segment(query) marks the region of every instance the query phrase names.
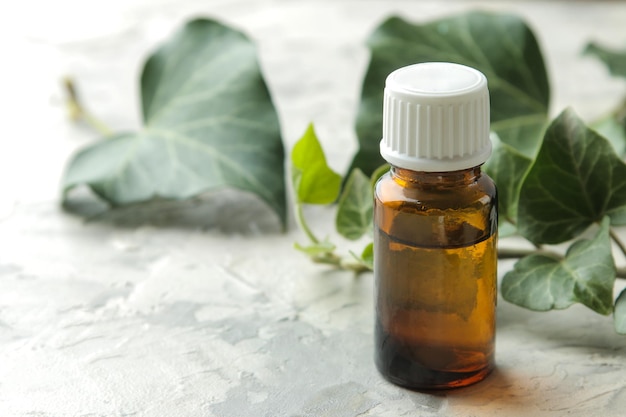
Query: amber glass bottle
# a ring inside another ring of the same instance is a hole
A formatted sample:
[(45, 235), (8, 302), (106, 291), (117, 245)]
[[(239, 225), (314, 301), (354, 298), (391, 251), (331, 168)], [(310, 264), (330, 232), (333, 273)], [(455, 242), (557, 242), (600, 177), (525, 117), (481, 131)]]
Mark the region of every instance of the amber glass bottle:
[(375, 192), (374, 240), (376, 291), (376, 364), (381, 374), (393, 383), (415, 389), (435, 389), (461, 387), (482, 380), (494, 367), (496, 276), (497, 197), (494, 183), (480, 168), (491, 152), (489, 137), (489, 104), (486, 78), (480, 72), (464, 66), (446, 63), (425, 63), (399, 69), (388, 76), (385, 91), (384, 126), (380, 152), (391, 165), (391, 170), (378, 181)]

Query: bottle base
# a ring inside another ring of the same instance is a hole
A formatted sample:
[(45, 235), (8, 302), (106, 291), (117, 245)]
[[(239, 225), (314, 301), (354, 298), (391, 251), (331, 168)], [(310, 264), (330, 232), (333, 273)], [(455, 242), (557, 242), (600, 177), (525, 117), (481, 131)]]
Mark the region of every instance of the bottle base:
[(392, 369), (383, 366), (377, 361), (376, 365), (379, 373), (388, 381), (394, 384), (408, 389), (417, 391), (440, 390), (444, 390), (460, 388), (475, 384), (483, 380), (494, 370), (495, 366), (489, 365), (479, 369), (470, 371), (442, 371), (425, 368), (415, 363), (405, 363), (401, 367), (397, 362)]

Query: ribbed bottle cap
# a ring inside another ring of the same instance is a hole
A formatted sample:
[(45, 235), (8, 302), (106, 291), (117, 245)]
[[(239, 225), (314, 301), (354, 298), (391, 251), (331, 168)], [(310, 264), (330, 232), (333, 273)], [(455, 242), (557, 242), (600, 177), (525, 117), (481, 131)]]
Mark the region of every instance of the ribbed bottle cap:
[(393, 72), (387, 77), (384, 93), (383, 124), (383, 136), (380, 146), (381, 156), (392, 165), (416, 171), (440, 172), (466, 169), (480, 165), (485, 162), (491, 153), (490, 130), (489, 97), (486, 77), (480, 72), (472, 68), (457, 64), (441, 62), (417, 64), (401, 68)]

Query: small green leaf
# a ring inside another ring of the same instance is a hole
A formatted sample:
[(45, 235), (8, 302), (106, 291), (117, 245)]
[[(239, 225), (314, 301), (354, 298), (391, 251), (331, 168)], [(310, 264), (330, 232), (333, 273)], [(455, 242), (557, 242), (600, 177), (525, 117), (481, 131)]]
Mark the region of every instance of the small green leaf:
[(336, 246), (330, 242), (325, 240), (318, 243), (307, 246), (303, 246), (297, 243), (294, 244), (294, 247), (298, 250), (312, 257), (314, 257), (332, 252), (335, 250)]
[(373, 270), (373, 262), (374, 258), (373, 247), (373, 243), (369, 243), (364, 249), (361, 255), (361, 261), (362, 261), (364, 265), (368, 266), (369, 268)]
[(64, 198), (68, 199), (68, 192), (77, 185), (86, 184), (103, 199), (114, 205), (143, 202), (157, 198), (185, 199), (209, 190), (232, 187), (257, 194), (286, 222), (286, 204), (283, 163), (284, 155), (278, 118), (259, 67), (254, 46), (244, 35), (215, 21), (199, 19), (190, 22), (147, 60), (142, 76), (142, 101), (145, 126), (139, 132), (116, 134), (82, 150), (71, 161), (64, 177)]
[(325, 156), (315, 132), (312, 124), (310, 124), (304, 134), (295, 145), (292, 151), (291, 157), (292, 169), (292, 183), (298, 202), (312, 204), (330, 204), (336, 200), (340, 190), (341, 184), (341, 176), (335, 172), (327, 165)]
[[(357, 254), (351, 251), (349, 252), (352, 256), (358, 263), (360, 265), (366, 268), (366, 270), (373, 271), (373, 242), (371, 242), (362, 251), (361, 255), (357, 255)], [(362, 270), (358, 272), (363, 272)]]
[(513, 303), (529, 309), (541, 311), (566, 308), (575, 303), (581, 303), (601, 314), (610, 314), (613, 307), (613, 287), (616, 273), (611, 251), (609, 232), (609, 219), (605, 218), (594, 238), (590, 240), (580, 240), (571, 245), (564, 259), (559, 260), (553, 257), (540, 254), (532, 254), (518, 261), (512, 270), (503, 277), (501, 291), (504, 298)]
[(352, 171), (349, 177), (339, 200), (336, 218), (336, 230), (343, 236), (351, 240), (356, 240), (366, 233), (372, 228), (373, 216), (373, 194), (370, 179), (366, 176), (357, 168)]
[(614, 325), (616, 332), (622, 334), (626, 334), (626, 289), (621, 292), (615, 303), (614, 310)]
[(498, 187), (498, 194), (499, 216), (500, 220), (515, 223), (517, 216), (517, 208), (522, 181), (532, 162), (530, 158), (521, 153), (511, 146), (502, 142), (497, 135), (492, 135), (493, 151), (491, 156), (486, 163), (484, 167), (486, 172), (496, 183)]
[(626, 165), (615, 153), (608, 141), (586, 126), (573, 111), (568, 109), (555, 119), (546, 132), (542, 146), (534, 163), (526, 177), (520, 191), (517, 226), (520, 233), (534, 243), (559, 243), (573, 238), (589, 227), (592, 223), (600, 220), (606, 215), (611, 216), (613, 224), (624, 224), (626, 204)]
[(614, 51), (603, 47), (591, 41), (585, 48), (584, 53), (590, 55), (594, 56), (601, 60), (608, 68), (612, 75), (617, 76), (626, 77), (626, 51)]
[(387, 75), (396, 69), (411, 64), (433, 61), (443, 61), (464, 64), (482, 71), (488, 79), (491, 101), (492, 130), (496, 131), (503, 141), (528, 157), (533, 157), (537, 150), (546, 121), (549, 101), (549, 84), (542, 55), (535, 37), (529, 27), (517, 16), (479, 12), (471, 12), (429, 22), (421, 25), (414, 25), (396, 17), (386, 20), (371, 35), (368, 42), (371, 53), (371, 59), (363, 84), (361, 101), (357, 117), (356, 127), (360, 148), (352, 163), (352, 167), (358, 167), (369, 175), (384, 162), (378, 153), (382, 130), (383, 88)]

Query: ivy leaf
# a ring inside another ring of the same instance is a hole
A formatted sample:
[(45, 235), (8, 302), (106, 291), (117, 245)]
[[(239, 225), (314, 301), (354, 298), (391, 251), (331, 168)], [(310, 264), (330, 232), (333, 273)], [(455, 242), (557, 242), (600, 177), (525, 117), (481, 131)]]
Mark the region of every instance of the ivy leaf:
[(586, 47), (583, 53), (589, 55), (594, 56), (604, 63), (608, 68), (610, 73), (615, 76), (626, 77), (626, 52), (620, 51), (614, 51), (591, 41)]
[[(372, 271), (373, 269), (373, 242), (371, 242), (362, 251), (361, 255), (357, 255), (357, 254), (351, 251), (349, 252), (352, 256), (358, 263), (360, 265), (366, 268), (367, 270)], [(358, 272), (364, 272), (363, 270)]]
[(312, 124), (310, 124), (304, 134), (295, 145), (292, 151), (291, 157), (292, 169), (292, 182), (298, 203), (318, 204), (330, 204), (336, 200), (341, 187), (341, 176), (335, 172), (327, 165), (325, 156)]
[(611, 314), (613, 307), (613, 287), (616, 273), (611, 251), (609, 232), (609, 219), (605, 218), (602, 222), (599, 230), (593, 239), (576, 241), (569, 249), (564, 259), (560, 260), (553, 257), (540, 254), (532, 254), (517, 262), (513, 270), (504, 275), (501, 287), (501, 292), (505, 300), (529, 309), (541, 311), (566, 308), (575, 303), (581, 303), (601, 314)]
[(369, 178), (363, 174), (361, 170), (355, 168), (350, 174), (338, 203), (336, 219), (336, 228), (339, 233), (346, 238), (352, 240), (356, 240), (366, 233), (372, 228), (373, 218), (373, 192)]
[(532, 162), (530, 158), (518, 151), (513, 147), (502, 142), (497, 135), (492, 135), (493, 150), (492, 155), (485, 164), (485, 170), (490, 177), (495, 181), (498, 186), (498, 194), (499, 216), (500, 220), (505, 220), (514, 224), (516, 221), (519, 196), (522, 181)]
[(374, 258), (373, 249), (373, 242), (367, 245), (364, 249), (361, 254), (361, 262), (370, 269), (373, 270), (373, 262)]
[[(620, 157), (626, 155), (626, 114), (625, 103), (620, 108), (616, 113), (603, 118), (592, 124), (592, 127), (609, 140)], [(605, 48), (595, 43), (591, 42), (585, 47), (584, 54), (594, 56), (606, 65), (609, 71), (612, 75), (626, 78), (626, 51), (616, 51)]]
[(616, 332), (622, 334), (626, 334), (626, 289), (621, 292), (615, 303), (614, 310), (614, 325)]
[(231, 187), (254, 193), (264, 200), (278, 215), (284, 224), (286, 220), (286, 204), (283, 163), (284, 155), (278, 118), (258, 64), (254, 46), (243, 34), (212, 20), (198, 19), (188, 23), (171, 39), (150, 57), (144, 67), (141, 80), (144, 127), (138, 132), (116, 134), (82, 150), (71, 161), (64, 177), (64, 198), (68, 199), (68, 191), (80, 184), (86, 184), (99, 196), (113, 205), (143, 202), (157, 198), (185, 199), (209, 190)]
[(624, 224), (626, 220), (626, 165), (615, 153), (608, 141), (583, 123), (572, 110), (568, 109), (556, 118), (547, 130), (541, 148), (533, 165), (527, 175), (521, 188), (519, 201), (517, 226), (520, 233), (534, 243), (558, 243), (574, 238), (593, 223), (599, 221), (606, 215), (610, 216), (613, 224)]
[(534, 34), (520, 18), (510, 15), (481, 12), (471, 12), (434, 21), (420, 25), (414, 25), (396, 17), (389, 18), (377, 28), (369, 38), (368, 45), (371, 51), (371, 60), (363, 83), (361, 103), (358, 113), (356, 126), (360, 147), (351, 167), (359, 167), (368, 175), (384, 162), (379, 154), (379, 144), (382, 127), (383, 87), (388, 74), (400, 67), (421, 62), (436, 61), (452, 62), (471, 66), (483, 72), (489, 81), (492, 128), (504, 142), (528, 157), (533, 157), (541, 140), (541, 133), (546, 123), (549, 100), (549, 86), (543, 58)]
[(336, 246), (327, 240), (326, 240), (307, 246), (303, 246), (297, 243), (294, 244), (294, 247), (298, 250), (312, 257), (314, 257), (332, 252), (335, 250)]

